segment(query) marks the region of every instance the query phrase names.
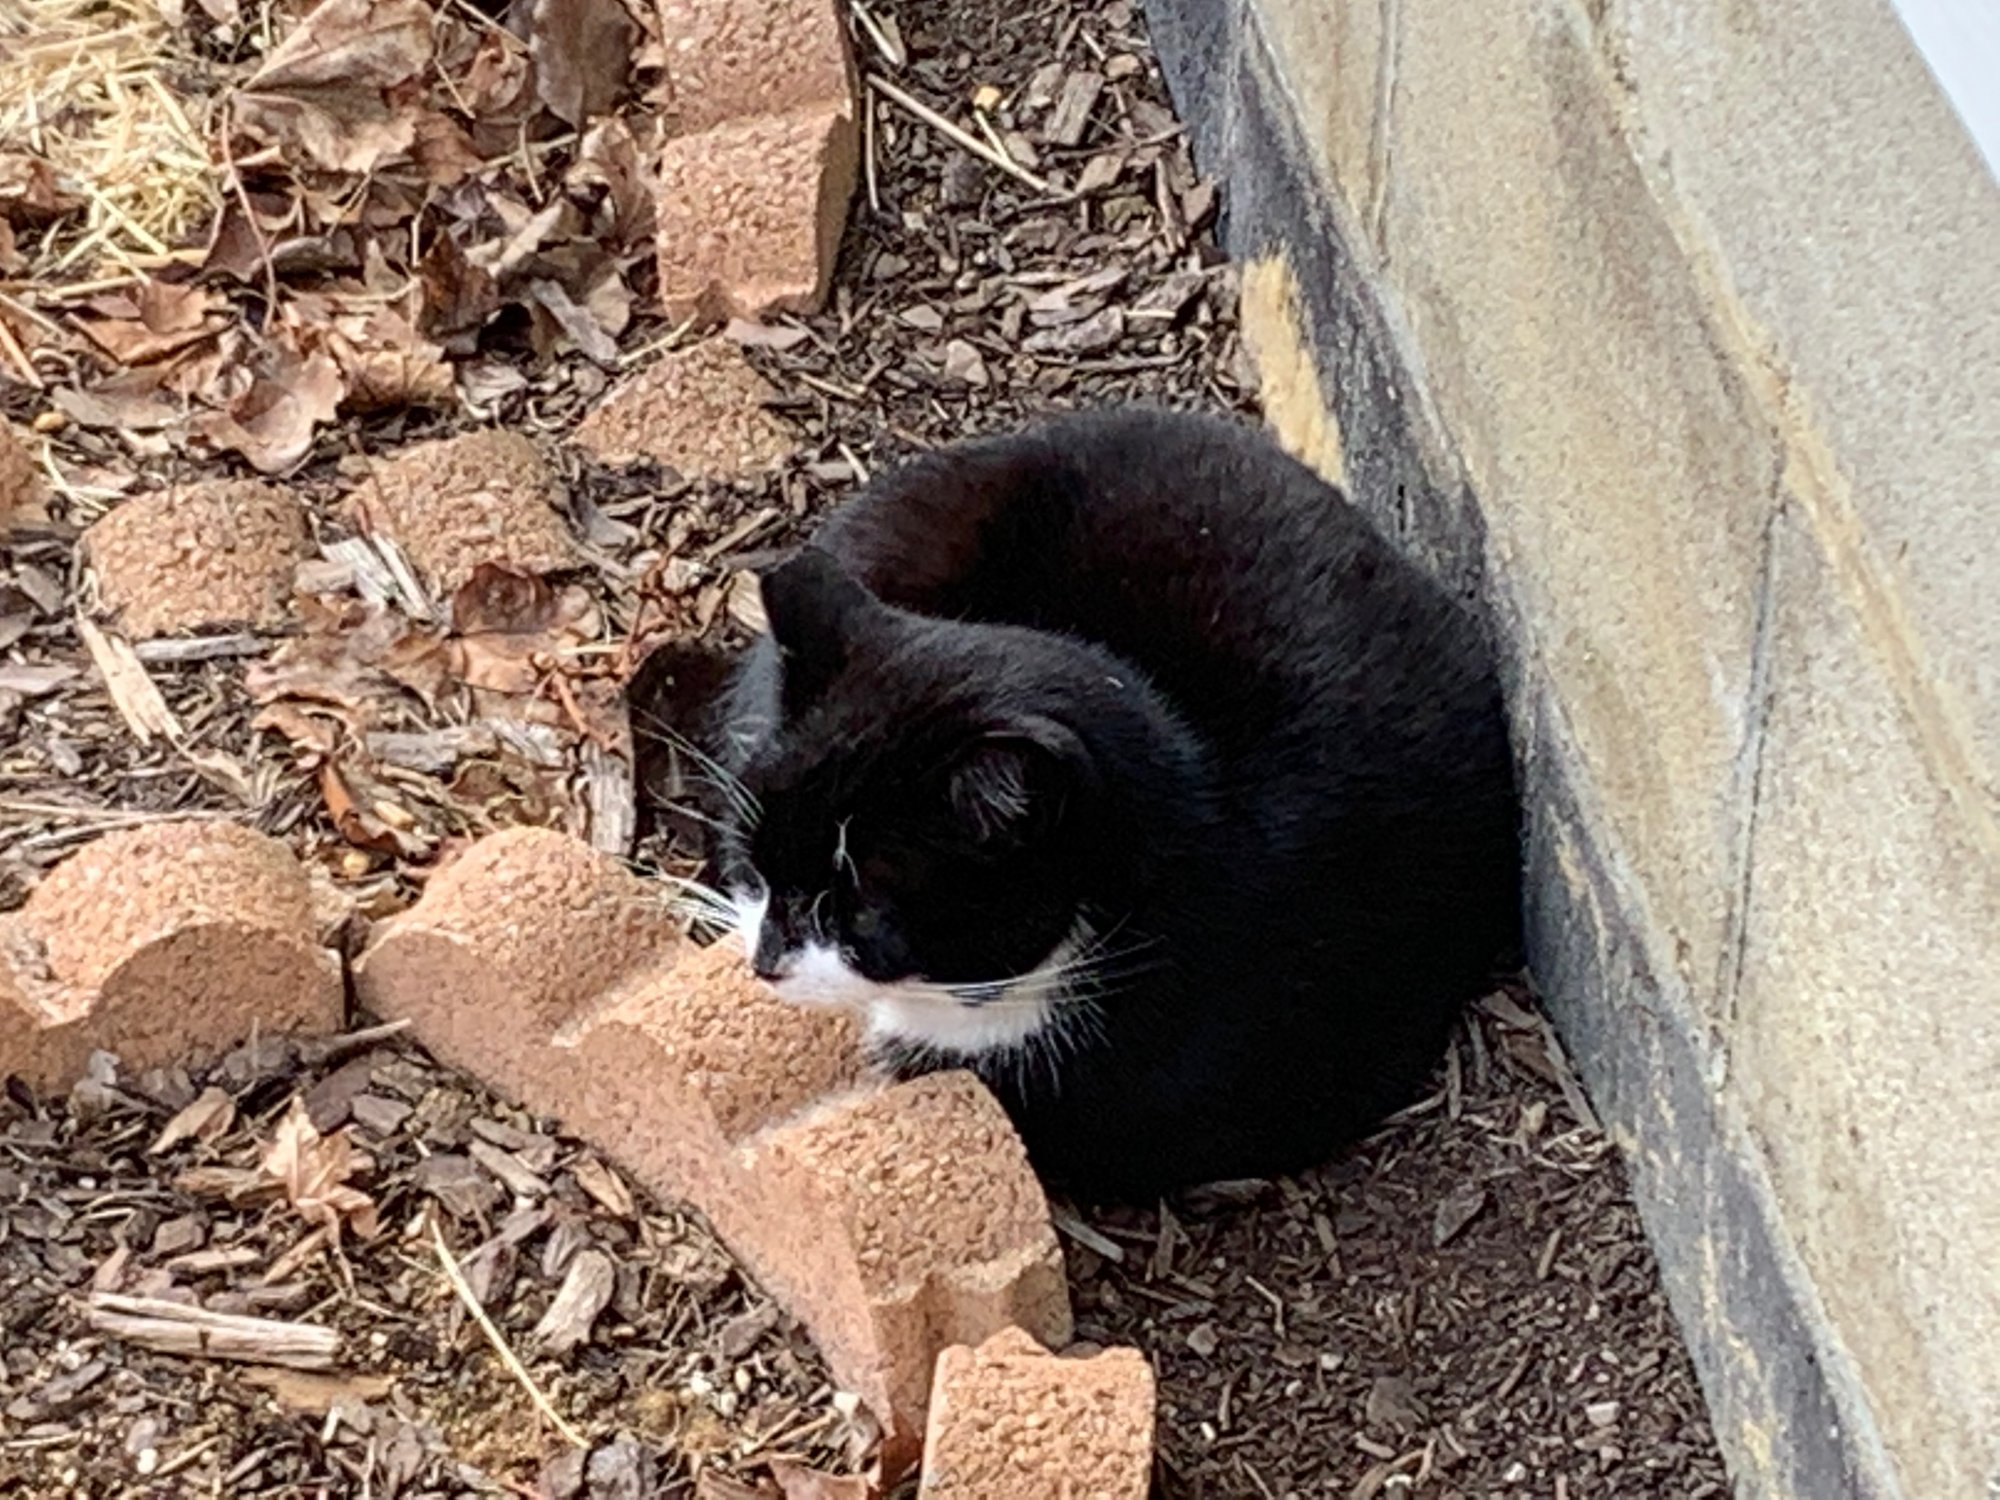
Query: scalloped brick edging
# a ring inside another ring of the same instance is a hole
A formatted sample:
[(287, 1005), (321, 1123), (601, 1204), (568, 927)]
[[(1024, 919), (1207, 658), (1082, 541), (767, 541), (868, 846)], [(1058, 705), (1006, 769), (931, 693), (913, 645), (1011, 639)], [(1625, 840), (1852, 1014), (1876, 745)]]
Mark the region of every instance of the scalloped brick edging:
[(832, 0), (659, 0), (666, 56), (668, 138), (657, 165), (657, 236), (660, 298), (669, 319), (759, 318), (776, 311), (814, 311), (824, 302), (859, 169), (860, 135), (855, 73), (841, 10)]
[(231, 823), (178, 821), (111, 833), (91, 843), (50, 872), (19, 911), (0, 917), (0, 1074), (14, 1074), (43, 1092), (65, 1087), (82, 1073), (93, 1050), (114, 1050), (129, 1069), (210, 1061), (255, 1032), (329, 1033), (341, 1029), (345, 1005), (341, 960), (321, 939), (337, 915), (284, 844)]
[(1015, 1323), (1058, 1345), (1069, 1338), (1070, 1314), (1062, 1262), (1040, 1186), (999, 1104), (967, 1073), (946, 1073), (894, 1085), (864, 1078), (854, 1029), (846, 1016), (790, 1006), (768, 993), (729, 952), (684, 945), (655, 888), (574, 840), (545, 830), (514, 829), (487, 837), (433, 878), (415, 908), (382, 924), (354, 968), (359, 999), (384, 1018), (407, 1019), (430, 1050), (603, 1148), (652, 1190), (698, 1207), (752, 1274), (805, 1323), (836, 1376), (881, 1419), (892, 1463), (915, 1458), (937, 1352), (952, 1343), (977, 1343)]
[[(1143, 1496), (1151, 1465), (1152, 1376), (1136, 1349), (1060, 1358), (1073, 1328), (1062, 1258), (1040, 1184), (1000, 1104), (966, 1071), (892, 1082), (867, 1075), (851, 1018), (781, 1002), (727, 948), (690, 945), (656, 886), (565, 834), (523, 827), (486, 836), (435, 873), (415, 907), (378, 925), (352, 970), (358, 998), (385, 1019), (406, 1019), (428, 1050), (605, 1151), (653, 1191), (702, 1210), (749, 1272), (807, 1327), (838, 1381), (882, 1421), (884, 1470), (897, 1477), (926, 1457), (925, 1496), (1017, 1500), (1032, 1495)], [(68, 1086), (101, 1048), (132, 1069), (211, 1060), (255, 1032), (336, 1033), (345, 1018), (340, 956), (325, 943), (347, 913), (281, 843), (235, 824), (182, 820), (101, 837), (51, 872), (20, 911), (0, 918), (0, 1068), (47, 1092)]]

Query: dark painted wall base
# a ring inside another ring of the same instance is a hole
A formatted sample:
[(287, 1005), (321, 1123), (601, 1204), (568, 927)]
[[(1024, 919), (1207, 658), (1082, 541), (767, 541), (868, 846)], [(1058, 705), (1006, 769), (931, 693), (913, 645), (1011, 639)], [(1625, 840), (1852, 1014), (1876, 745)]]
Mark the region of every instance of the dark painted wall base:
[(1202, 168), (1223, 181), (1223, 242), (1245, 262), (1281, 248), (1299, 281), (1306, 338), (1342, 434), (1353, 497), (1455, 586), (1481, 603), (1507, 657), (1529, 813), (1527, 847), (1531, 965), (1597, 1106), (1625, 1150), (1636, 1194), (1741, 1494), (1832, 1500), (1893, 1494), (1863, 1421), (1843, 1421), (1843, 1410), (1864, 1410), (1783, 1235), (1757, 1158), (1720, 1115), (1682, 992), (1663, 986), (1616, 887), (1562, 719), (1560, 689), (1507, 644), (1520, 639), (1505, 577), (1487, 577), (1483, 513), (1463, 483), (1439, 480), (1425, 461), (1408, 395), (1410, 384), (1373, 290), (1345, 246), (1331, 192), (1314, 170), (1257, 25), (1257, 0), (1145, 0), (1154, 40)]

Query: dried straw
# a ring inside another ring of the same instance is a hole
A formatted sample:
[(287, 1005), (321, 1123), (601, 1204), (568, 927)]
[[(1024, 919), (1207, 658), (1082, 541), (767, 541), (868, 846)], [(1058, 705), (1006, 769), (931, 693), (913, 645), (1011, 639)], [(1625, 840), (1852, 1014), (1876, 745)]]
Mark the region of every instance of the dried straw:
[(0, 154), (27, 154), (49, 163), (62, 190), (83, 199), (83, 208), (20, 247), (32, 258), (34, 280), (137, 272), (162, 263), (173, 250), (185, 247), (222, 201), (220, 173), (206, 144), (213, 99), (181, 96), (164, 80), (200, 77), (204, 69), (154, 0), (0, 0)]

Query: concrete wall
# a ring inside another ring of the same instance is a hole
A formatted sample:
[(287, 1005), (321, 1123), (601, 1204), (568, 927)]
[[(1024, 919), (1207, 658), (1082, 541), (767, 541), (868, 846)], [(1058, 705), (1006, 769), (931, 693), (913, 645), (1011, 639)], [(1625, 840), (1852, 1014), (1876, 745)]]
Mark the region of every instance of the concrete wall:
[(1885, 0), (1151, 0), (1152, 27), (1206, 168), (1225, 179), (1225, 237), (1245, 261), (1245, 319), (1279, 430), (1491, 610), (1510, 652), (1529, 797), (1533, 963), (1596, 1098), (1621, 1141), (1743, 1495), (2000, 1497), (2000, 188)]

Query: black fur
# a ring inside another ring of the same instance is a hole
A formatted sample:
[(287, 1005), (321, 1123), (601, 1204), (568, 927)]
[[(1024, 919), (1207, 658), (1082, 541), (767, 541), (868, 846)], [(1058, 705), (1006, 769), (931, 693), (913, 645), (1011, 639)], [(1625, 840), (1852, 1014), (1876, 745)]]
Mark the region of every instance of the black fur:
[(893, 1068), (971, 1065), (1002, 1098), (1045, 1174), (1078, 1190), (1124, 1193), (1308, 1167), (1406, 1101), (1437, 1060), (1454, 1011), (1487, 982), (1518, 931), (1518, 818), (1502, 698), (1477, 629), (1461, 609), (1373, 530), (1339, 493), (1246, 426), (1192, 415), (1132, 410), (1058, 418), (1023, 434), (954, 445), (877, 478), (826, 522), (805, 551), (764, 579), (773, 633), (752, 650), (734, 684), (722, 755), (764, 811), (723, 838), (717, 864), (723, 882), (761, 880), (773, 894), (761, 967), (816, 929), (870, 977), (978, 985), (1033, 969), (1085, 915), (1108, 954), (1099, 990), (1029, 1052), (963, 1058), (890, 1050)]

